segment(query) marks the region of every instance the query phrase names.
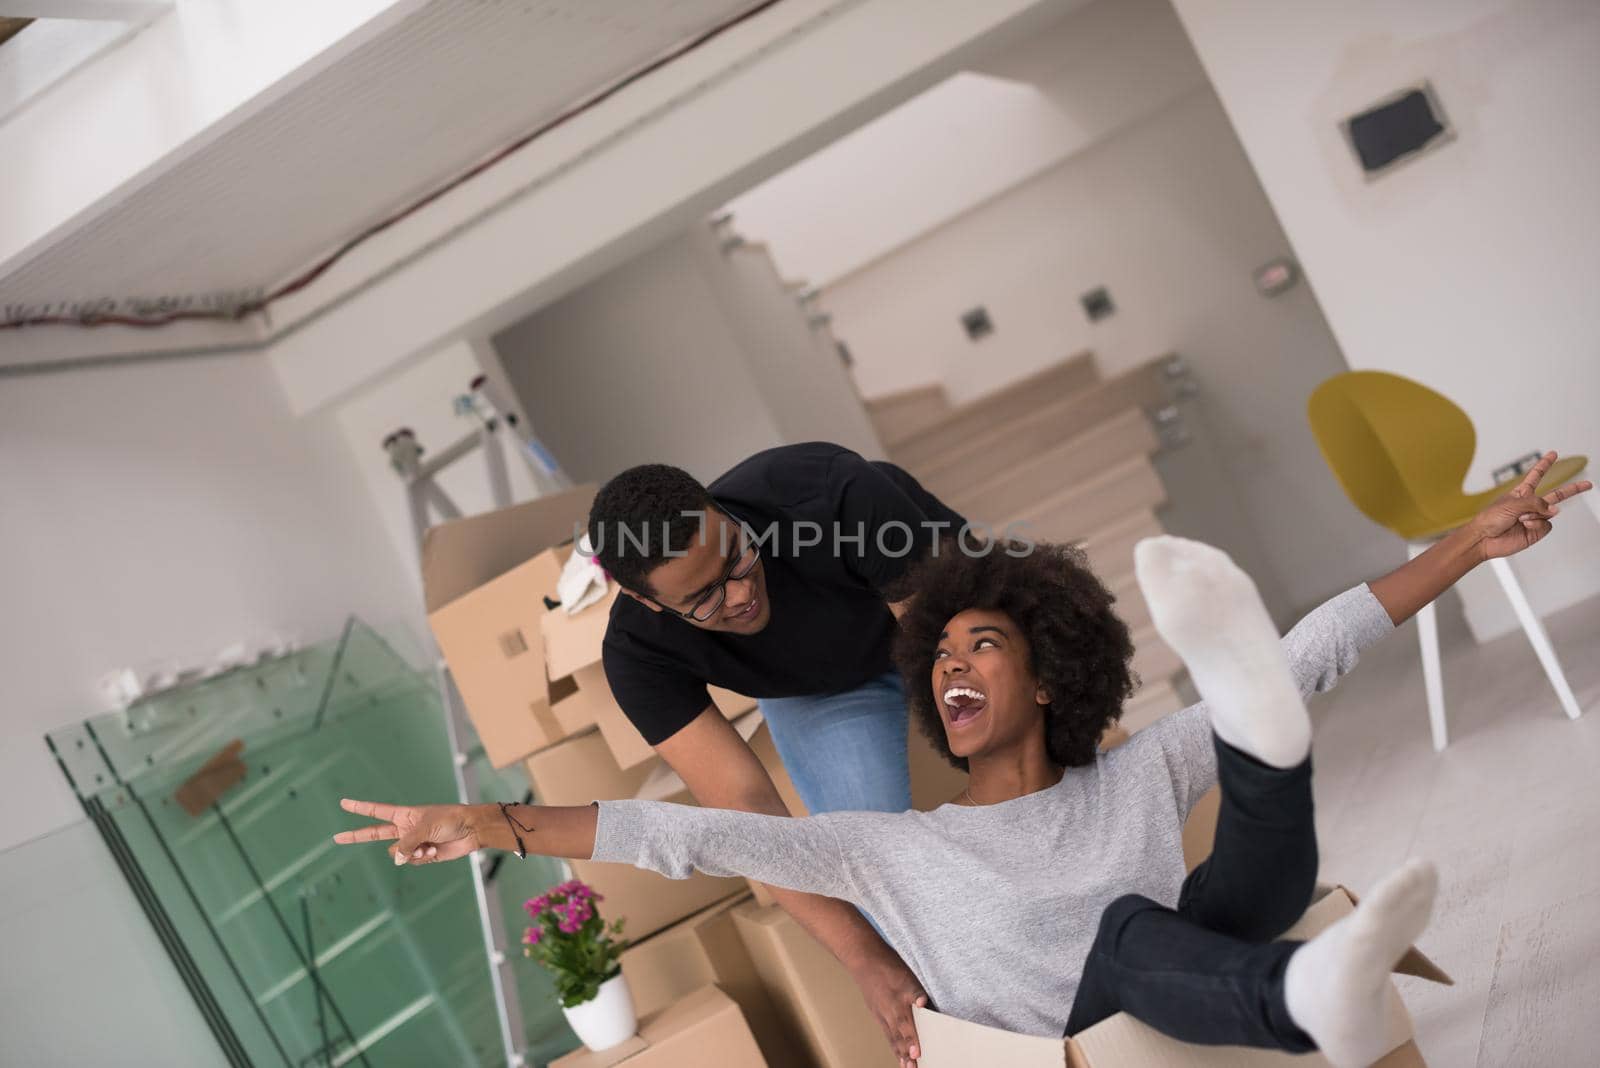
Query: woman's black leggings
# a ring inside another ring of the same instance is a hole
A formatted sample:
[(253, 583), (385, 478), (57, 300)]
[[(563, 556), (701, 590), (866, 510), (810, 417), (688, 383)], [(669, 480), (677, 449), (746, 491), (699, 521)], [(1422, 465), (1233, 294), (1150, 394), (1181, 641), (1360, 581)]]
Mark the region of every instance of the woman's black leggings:
[(1282, 988), (1288, 960), (1298, 943), (1272, 941), (1293, 925), (1310, 903), (1318, 865), (1309, 760), (1290, 770), (1270, 767), (1215, 738), (1222, 798), (1213, 853), (1187, 877), (1175, 911), (1137, 894), (1121, 897), (1105, 908), (1065, 1030), (1070, 1036), (1122, 1010), (1175, 1039), (1195, 1044), (1252, 1046), (1299, 1052), (1314, 1050), (1315, 1044), (1289, 1017)]

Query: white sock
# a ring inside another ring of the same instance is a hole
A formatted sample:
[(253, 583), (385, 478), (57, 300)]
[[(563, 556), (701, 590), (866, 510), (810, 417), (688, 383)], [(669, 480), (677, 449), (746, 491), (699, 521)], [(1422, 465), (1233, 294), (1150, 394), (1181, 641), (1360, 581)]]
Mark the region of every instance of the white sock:
[(1290, 958), (1285, 975), (1285, 998), (1290, 1017), (1311, 1037), (1335, 1068), (1366, 1068), (1405, 1040), (1410, 1023), (1389, 976), (1395, 964), (1427, 925), (1437, 889), (1437, 872), (1430, 863), (1414, 859), (1382, 881), (1350, 914), (1299, 948)]
[(1279, 635), (1252, 581), (1223, 551), (1204, 544), (1168, 535), (1140, 540), (1135, 549), (1136, 575), (1160, 634), (1183, 659), (1200, 694), (1209, 706), (1214, 731), (1222, 740), (1271, 766), (1290, 769), (1304, 761), (1310, 752), (1311, 722), (1280, 645)]

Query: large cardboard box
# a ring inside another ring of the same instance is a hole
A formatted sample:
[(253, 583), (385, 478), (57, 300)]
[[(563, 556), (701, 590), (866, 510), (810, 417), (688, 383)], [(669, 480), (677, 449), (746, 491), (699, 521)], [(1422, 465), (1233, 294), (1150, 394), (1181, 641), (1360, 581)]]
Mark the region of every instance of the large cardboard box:
[[(745, 881), (738, 878), (716, 878), (698, 873), (685, 880), (671, 879), (627, 865), (574, 859), (569, 863), (575, 877), (591, 885), (603, 898), (598, 910), (609, 920), (625, 919), (624, 935), (631, 940), (642, 939), (714, 903), (745, 891)], [(583, 805), (595, 800), (615, 800), (635, 797), (655, 769), (650, 763), (621, 769), (599, 734), (590, 731), (529, 756), (525, 765), (540, 803), (554, 805)], [(681, 803), (693, 803), (680, 784), (680, 792), (658, 798)]]
[(747, 901), (731, 911), (745, 947), (785, 1026), (798, 1041), (803, 1057), (818, 1068), (897, 1068), (897, 1060), (877, 1021), (868, 1010), (853, 980), (836, 959), (780, 908)]
[(768, 1064), (776, 1068), (808, 1068), (760, 978), (733, 920), (732, 909), (749, 900), (748, 894), (721, 902), (633, 945), (622, 953), (621, 965), (640, 1016), (656, 1013), (710, 983), (726, 993), (739, 1007)]
[(492, 765), (501, 768), (558, 741), (568, 733), (554, 714), (545, 661), (541, 622), (547, 612), (542, 598), (554, 590), (562, 555), (548, 550), (571, 538), (576, 525), (584, 520), (595, 490), (584, 486), (490, 513), (449, 521), (429, 529), (424, 537), (421, 559), (425, 603), (430, 625)]
[(581, 1049), (551, 1061), (551, 1068), (610, 1068), (617, 1065), (634, 1068), (764, 1068), (766, 1063), (736, 1003), (715, 986), (707, 986), (641, 1020), (638, 1036), (619, 1046), (599, 1053)]
[[(1182, 1044), (1121, 1013), (1067, 1039), (1022, 1035), (957, 1019), (919, 1008), (915, 1012), (921, 1055), (918, 1068), (969, 1068), (973, 1065), (1006, 1065), (1010, 1068), (1328, 1068), (1329, 1061), (1317, 1054), (1299, 1055), (1236, 1047), (1205, 1047)], [(1328, 890), (1285, 937), (1306, 940), (1348, 914), (1354, 909), (1355, 897), (1342, 887)], [(1394, 971), (1448, 984), (1452, 980), (1414, 947), (1396, 967)], [(1373, 1068), (1427, 1068), (1414, 1042), (1406, 1041), (1378, 1062)]]

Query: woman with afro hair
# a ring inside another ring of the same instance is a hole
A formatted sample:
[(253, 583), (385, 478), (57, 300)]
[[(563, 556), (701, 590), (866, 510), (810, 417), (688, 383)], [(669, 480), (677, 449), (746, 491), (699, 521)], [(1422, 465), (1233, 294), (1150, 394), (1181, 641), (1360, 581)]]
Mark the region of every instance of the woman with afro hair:
[[(583, 807), (494, 805), (409, 807), (345, 800), (344, 809), (382, 822), (336, 836), (340, 843), (391, 839), (396, 864), (437, 862), (487, 847), (631, 864), (680, 879), (697, 869), (848, 900), (872, 917), (945, 1014), (1032, 1035), (1071, 1035), (1121, 1010), (1184, 1042), (1321, 1052), (1339, 1068), (1367, 1065), (1403, 1038), (1404, 1010), (1390, 999), (1389, 972), (1427, 923), (1437, 882), (1432, 867), (1415, 861), (1383, 880), (1350, 915), (1307, 942), (1275, 941), (1309, 905), (1318, 862), (1312, 815), (1308, 695), (1330, 689), (1359, 656), (1481, 561), (1518, 552), (1547, 534), (1555, 503), (1589, 487), (1582, 482), (1539, 498), (1534, 477), (1396, 572), (1342, 593), (1311, 612), (1280, 641), (1251, 580), (1219, 550), (1173, 537), (1146, 539), (1135, 550), (1138, 581), (1161, 636), (1182, 656), (1204, 701), (1147, 727), (1108, 753), (1097, 745), (1133, 688), (1130, 638), (1109, 593), (1072, 548), (1001, 543), (978, 555), (952, 545), (919, 566), (896, 653), (919, 725), (970, 780), (959, 796), (930, 812), (839, 812), (799, 819), (642, 801), (605, 801)], [(1212, 855), (1185, 874), (1180, 831), (1195, 801), (1220, 780), (1223, 798)]]

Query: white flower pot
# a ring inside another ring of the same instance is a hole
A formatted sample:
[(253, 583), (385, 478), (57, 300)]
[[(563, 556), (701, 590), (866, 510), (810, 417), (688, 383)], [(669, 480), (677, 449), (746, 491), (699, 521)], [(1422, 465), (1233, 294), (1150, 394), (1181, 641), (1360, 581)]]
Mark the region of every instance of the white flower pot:
[(633, 1001), (625, 977), (619, 974), (601, 985), (596, 998), (574, 1007), (563, 1007), (564, 1014), (573, 1031), (588, 1049), (598, 1052), (623, 1043), (635, 1035), (637, 1022)]

